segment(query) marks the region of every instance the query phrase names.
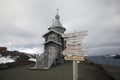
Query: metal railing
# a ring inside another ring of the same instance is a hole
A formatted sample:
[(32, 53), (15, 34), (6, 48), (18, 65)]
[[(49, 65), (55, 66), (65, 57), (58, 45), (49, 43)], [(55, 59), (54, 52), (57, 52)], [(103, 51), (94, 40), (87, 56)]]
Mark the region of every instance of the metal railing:
[(56, 59), (57, 57), (57, 53), (53, 53), (51, 56), (48, 52), (45, 52), (39, 56), (38, 54), (36, 57), (36, 67), (40, 68), (44, 68), (45, 67), (49, 69), (52, 65)]

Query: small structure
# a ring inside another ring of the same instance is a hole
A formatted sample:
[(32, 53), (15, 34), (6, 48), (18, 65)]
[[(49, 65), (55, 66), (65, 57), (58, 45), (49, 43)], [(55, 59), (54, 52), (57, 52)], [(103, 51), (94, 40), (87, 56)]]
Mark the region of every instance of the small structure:
[(0, 52), (4, 52), (7, 51), (7, 47), (0, 47)]
[(58, 13), (57, 13), (55, 17), (55, 21), (54, 19), (52, 26), (51, 25), (48, 29), (49, 31), (42, 36), (45, 38), (44, 47), (44, 53), (39, 56), (38, 54), (36, 57), (36, 62), (37, 60), (35, 68), (36, 67), (37, 69), (41, 68), (39, 69), (48, 69), (53, 65), (51, 64), (61, 63), (65, 60), (64, 59), (62, 52), (65, 48), (65, 42), (62, 36), (62, 35), (66, 30), (62, 25), (59, 19), (60, 19), (60, 17)]

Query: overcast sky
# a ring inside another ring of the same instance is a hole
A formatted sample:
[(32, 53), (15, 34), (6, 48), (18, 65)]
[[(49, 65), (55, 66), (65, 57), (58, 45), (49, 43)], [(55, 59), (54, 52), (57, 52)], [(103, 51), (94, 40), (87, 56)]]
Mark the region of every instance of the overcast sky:
[[(83, 42), (83, 47), (87, 50), (89, 54), (99, 54), (94, 51), (109, 50), (115, 50), (120, 51), (120, 4), (120, 0), (0, 0), (0, 46), (7, 46), (9, 50), (17, 50), (29, 52), (40, 53), (42, 52), (39, 52), (43, 46), (40, 45), (44, 43), (44, 38), (43, 40), (42, 35), (46, 33), (48, 28), (52, 25), (52, 21), (54, 18), (56, 14), (56, 9), (59, 8), (60, 10), (59, 9), (60, 20), (62, 24), (67, 30), (66, 32), (81, 31), (85, 30), (88, 31), (88, 35), (85, 38)], [(98, 53), (101, 54), (103, 53)]]

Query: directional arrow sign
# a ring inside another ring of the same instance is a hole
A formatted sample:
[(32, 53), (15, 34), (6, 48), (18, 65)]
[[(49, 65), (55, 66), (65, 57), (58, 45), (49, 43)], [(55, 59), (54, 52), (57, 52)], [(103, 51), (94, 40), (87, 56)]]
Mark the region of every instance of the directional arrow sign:
[(67, 60), (74, 60), (85, 61), (84, 57), (74, 56), (65, 56), (64, 59)]
[(76, 56), (74, 55), (83, 57), (87, 54), (86, 53), (83, 49), (82, 51), (82, 44), (81, 46), (82, 42), (82, 38), (83, 39), (86, 34), (87, 36), (86, 31), (84, 31), (80, 32), (68, 33), (63, 35), (62, 34), (63, 38), (67, 40), (66, 43), (66, 48), (63, 52), (62, 51), (63, 55), (67, 56), (68, 55), (73, 55)]
[(83, 36), (87, 35), (87, 33), (86, 35), (87, 31), (83, 31), (79, 32), (76, 32), (63, 34), (62, 37), (70, 37), (68, 38), (72, 37)]

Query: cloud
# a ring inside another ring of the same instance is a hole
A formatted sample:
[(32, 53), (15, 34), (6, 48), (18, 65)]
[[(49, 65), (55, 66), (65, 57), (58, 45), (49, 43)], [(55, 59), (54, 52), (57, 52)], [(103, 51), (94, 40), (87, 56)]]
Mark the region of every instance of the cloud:
[(44, 51), (43, 47), (35, 47), (33, 48), (19, 48), (18, 50), (22, 52), (25, 52), (31, 54), (42, 54)]
[(85, 48), (87, 49), (99, 46), (103, 47), (107, 45), (111, 46), (116, 45), (118, 46), (120, 42), (120, 36), (119, 38), (120, 30), (120, 4), (119, 6), (120, 1), (118, 0), (70, 0), (58, 0), (60, 1), (54, 0), (34, 0), (36, 1), (30, 0), (1, 0), (0, 3), (0, 42), (1, 46), (6, 46), (11, 45), (8, 43), (12, 43), (15, 49), (21, 48), (22, 49), (35, 49), (35, 47), (39, 47), (40, 44), (44, 43), (44, 38), (43, 40), (42, 35), (46, 33), (48, 30), (46, 29), (52, 25), (52, 20), (56, 14), (56, 8), (60, 8), (59, 12), (60, 16), (60, 18), (62, 25), (68, 30), (65, 32), (69, 32), (87, 30), (88, 34), (85, 38), (83, 42), (83, 46), (87, 47)]

